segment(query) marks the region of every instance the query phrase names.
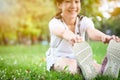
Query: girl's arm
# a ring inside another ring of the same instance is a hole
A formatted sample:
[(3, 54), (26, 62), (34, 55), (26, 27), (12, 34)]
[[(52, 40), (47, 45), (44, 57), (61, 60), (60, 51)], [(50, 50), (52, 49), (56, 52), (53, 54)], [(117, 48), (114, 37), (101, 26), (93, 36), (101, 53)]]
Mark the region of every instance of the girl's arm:
[(57, 36), (66, 40), (73, 45), (75, 42), (81, 42), (82, 40), (82, 38), (76, 35), (70, 30), (66, 30), (61, 28), (56, 28), (58, 29), (54, 29), (53, 28), (52, 33)]
[(115, 35), (111, 36), (107, 35), (100, 31), (94, 28), (95, 29), (88, 27), (87, 30), (88, 35), (90, 39), (97, 41), (102, 41), (104, 43), (109, 43), (110, 40), (113, 39), (117, 41), (118, 42), (120, 42), (120, 38), (119, 38), (116, 36)]

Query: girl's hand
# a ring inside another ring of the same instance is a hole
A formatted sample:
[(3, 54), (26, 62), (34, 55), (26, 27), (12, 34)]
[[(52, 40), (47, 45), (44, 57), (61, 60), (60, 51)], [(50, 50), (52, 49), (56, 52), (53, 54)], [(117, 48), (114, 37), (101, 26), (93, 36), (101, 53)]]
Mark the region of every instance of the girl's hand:
[(120, 42), (120, 38), (119, 37), (114, 35), (110, 36), (108, 35), (104, 35), (102, 38), (102, 42), (105, 43), (110, 43), (108, 42), (112, 39), (118, 42)]
[(112, 35), (112, 37), (111, 35), (112, 39), (118, 42), (120, 42), (120, 38), (118, 36)]
[(63, 33), (63, 38), (67, 40), (67, 41), (73, 45), (74, 45), (74, 43), (83, 41), (82, 37), (78, 36), (80, 35), (75, 35), (72, 31), (68, 30), (64, 30), (66, 31)]

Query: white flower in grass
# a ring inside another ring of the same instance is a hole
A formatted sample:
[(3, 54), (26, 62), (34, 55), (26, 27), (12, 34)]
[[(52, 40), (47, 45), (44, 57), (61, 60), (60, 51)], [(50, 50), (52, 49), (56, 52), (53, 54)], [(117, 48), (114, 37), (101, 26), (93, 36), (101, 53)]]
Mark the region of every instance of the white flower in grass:
[(3, 69), (2, 71), (3, 75), (5, 72)]
[(46, 71), (46, 67), (44, 67), (44, 73)]
[(2, 57), (0, 59), (1, 61), (4, 60)]
[(12, 75), (12, 78), (14, 78), (14, 75)]
[(6, 76), (4, 73), (3, 77), (5, 78)]
[(20, 71), (16, 70), (16, 74), (17, 73)]
[(40, 63), (39, 66), (40, 68), (42, 65), (42, 63)]
[(26, 69), (25, 73), (26, 72), (27, 73), (31, 73), (31, 70), (30, 69)]
[(22, 72), (22, 69), (19, 69), (19, 72)]
[(13, 79), (16, 80), (16, 78)]
[(18, 77), (20, 75), (19, 71), (18, 73)]
[(14, 63), (15, 66), (17, 64), (17, 60), (15, 60)]
[(41, 78), (40, 74), (39, 76), (38, 74), (38, 78)]

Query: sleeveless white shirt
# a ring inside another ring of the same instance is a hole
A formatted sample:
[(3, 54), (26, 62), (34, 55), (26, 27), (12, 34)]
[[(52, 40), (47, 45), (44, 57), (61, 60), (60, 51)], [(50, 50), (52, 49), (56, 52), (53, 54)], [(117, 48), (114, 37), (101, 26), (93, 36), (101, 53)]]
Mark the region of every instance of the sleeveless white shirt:
[[(64, 57), (71, 58), (75, 59), (74, 52), (73, 54), (73, 49), (72, 49), (73, 47), (69, 42), (64, 39), (62, 39), (52, 33), (52, 29), (57, 28), (59, 26), (65, 28), (67, 30), (68, 28), (66, 24), (62, 21), (59, 19), (53, 18), (49, 23), (49, 27), (51, 39), (50, 42), (50, 47), (46, 53), (47, 68), (48, 72), (49, 71), (51, 67), (55, 62), (58, 57)], [(85, 40), (85, 36), (86, 30), (88, 27), (94, 28), (94, 24), (93, 24), (92, 20), (86, 17), (82, 17), (84, 18), (80, 21), (79, 20), (77, 17), (75, 28), (75, 32), (76, 36), (78, 32), (79, 33), (78, 23), (80, 23), (80, 32), (81, 36), (83, 39), (84, 40)]]

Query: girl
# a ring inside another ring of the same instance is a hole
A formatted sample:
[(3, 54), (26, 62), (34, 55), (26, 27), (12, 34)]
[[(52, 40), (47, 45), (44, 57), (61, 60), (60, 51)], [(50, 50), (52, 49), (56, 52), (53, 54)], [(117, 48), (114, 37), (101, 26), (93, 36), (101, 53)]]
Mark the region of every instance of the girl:
[[(87, 33), (89, 38), (96, 41), (100, 41), (104, 43), (108, 43), (111, 39), (113, 39), (117, 41), (120, 41), (120, 39), (116, 36), (110, 36), (105, 34), (98, 30), (94, 28), (94, 25), (91, 19), (90, 19), (85, 16), (84, 17), (77, 15), (80, 13), (81, 7), (81, 1), (79, 0), (55, 0), (55, 3), (57, 7), (58, 11), (58, 12), (55, 16), (55, 17), (50, 20), (49, 25), (50, 32), (51, 38), (50, 47), (46, 54), (47, 58), (47, 70), (53, 69), (57, 71), (67, 71), (73, 74), (78, 73), (79, 73), (79, 68), (77, 67), (80, 67), (77, 60), (76, 59), (73, 48), (75, 43), (81, 43), (85, 41), (85, 33)], [(95, 70), (98, 72), (101, 70), (101, 65), (94, 61), (91, 63)], [(90, 79), (92, 77), (87, 77), (87, 75), (83, 74), (83, 75), (86, 79)], [(83, 70), (82, 71), (83, 73)]]

